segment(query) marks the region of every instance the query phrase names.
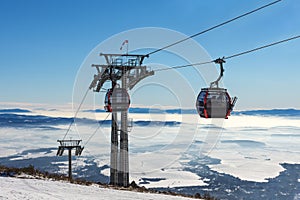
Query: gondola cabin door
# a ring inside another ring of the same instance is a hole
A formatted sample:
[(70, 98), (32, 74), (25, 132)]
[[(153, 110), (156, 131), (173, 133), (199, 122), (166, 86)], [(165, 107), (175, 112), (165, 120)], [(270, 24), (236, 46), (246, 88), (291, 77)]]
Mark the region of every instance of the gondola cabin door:
[(126, 90), (127, 89), (121, 88), (114, 88), (113, 90), (111, 89), (108, 90), (105, 97), (104, 104), (105, 104), (104, 108), (106, 112), (119, 112), (128, 110), (128, 109), (130, 105), (130, 99), (129, 95)]

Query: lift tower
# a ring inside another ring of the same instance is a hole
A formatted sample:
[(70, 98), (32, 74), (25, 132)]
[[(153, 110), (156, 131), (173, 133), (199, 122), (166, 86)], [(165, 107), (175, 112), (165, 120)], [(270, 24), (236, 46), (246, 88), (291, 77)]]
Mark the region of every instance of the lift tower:
[[(128, 54), (99, 54), (105, 58), (106, 64), (93, 64), (92, 67), (95, 67), (97, 71), (91, 84), (90, 89), (94, 88), (94, 92), (99, 92), (105, 82), (110, 81), (112, 86), (112, 100), (111, 104), (112, 111), (111, 134), (111, 146), (110, 169), (110, 184), (117, 185), (125, 187), (129, 187), (129, 167), (128, 144), (128, 107), (130, 102), (122, 102), (122, 99), (126, 99), (123, 95), (127, 95), (127, 90), (131, 90), (139, 81), (149, 76), (154, 75), (154, 71), (150, 70), (145, 66), (141, 66), (146, 55)], [(126, 91), (126, 94), (114, 92), (119, 90), (115, 88), (120, 88)], [(118, 115), (120, 115), (120, 123), (118, 123)]]
[(72, 149), (75, 149), (75, 154), (76, 156), (80, 156), (84, 148), (79, 144), (83, 141), (81, 140), (58, 140), (56, 141), (60, 143), (60, 146), (58, 147), (57, 156), (62, 156), (65, 149), (69, 150), (68, 151), (69, 167), (68, 176), (70, 181), (72, 181), (72, 153), (71, 155)]

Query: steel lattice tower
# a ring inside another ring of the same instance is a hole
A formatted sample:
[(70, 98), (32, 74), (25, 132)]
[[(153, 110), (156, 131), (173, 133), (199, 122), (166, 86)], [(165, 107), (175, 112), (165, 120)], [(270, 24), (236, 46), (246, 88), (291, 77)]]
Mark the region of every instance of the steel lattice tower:
[[(138, 82), (145, 78), (149, 76), (154, 75), (154, 71), (148, 70), (146, 66), (142, 66), (143, 61), (146, 56), (145, 55), (129, 54), (102, 54), (101, 52), (100, 56), (104, 56), (106, 64), (100, 65), (91, 65), (97, 69), (97, 74), (94, 75), (94, 79), (90, 86), (90, 89), (94, 88), (94, 92), (99, 92), (105, 82), (110, 81), (112, 86), (112, 90), (118, 86), (123, 89), (127, 90), (131, 90)], [(124, 109), (119, 109), (121, 105), (116, 104), (112, 106), (111, 140), (110, 170), (110, 184), (122, 186), (127, 187), (129, 186), (129, 176), (128, 133), (128, 108)], [(118, 123), (118, 116), (120, 113), (120, 126)]]

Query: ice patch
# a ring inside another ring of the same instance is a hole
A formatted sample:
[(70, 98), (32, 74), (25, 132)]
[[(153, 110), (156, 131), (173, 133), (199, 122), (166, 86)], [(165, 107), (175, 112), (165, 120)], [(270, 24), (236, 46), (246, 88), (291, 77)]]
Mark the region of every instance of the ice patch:
[(151, 176), (148, 176), (144, 178), (139, 179), (133, 178), (140, 186), (144, 186), (148, 188), (152, 188), (169, 187), (169, 188), (176, 187), (187, 186), (185, 187), (194, 186), (204, 186), (209, 185), (203, 181), (199, 176), (191, 172), (185, 171), (176, 170), (172, 169), (167, 169), (169, 170), (159, 171), (161, 172), (152, 173)]

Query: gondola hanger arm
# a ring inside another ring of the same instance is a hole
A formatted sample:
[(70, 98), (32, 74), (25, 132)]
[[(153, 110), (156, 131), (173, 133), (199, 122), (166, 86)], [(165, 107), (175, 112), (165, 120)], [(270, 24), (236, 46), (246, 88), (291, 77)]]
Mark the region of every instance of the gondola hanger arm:
[(219, 86), (219, 82), (223, 76), (225, 69), (224, 71), (223, 63), (225, 63), (224, 56), (223, 58), (219, 58), (215, 60), (214, 59), (214, 63), (219, 64), (220, 66), (220, 74), (218, 78), (216, 78), (218, 79), (210, 83), (210, 88), (214, 88), (214, 87), (218, 88)]

